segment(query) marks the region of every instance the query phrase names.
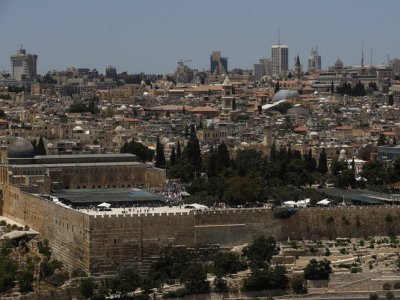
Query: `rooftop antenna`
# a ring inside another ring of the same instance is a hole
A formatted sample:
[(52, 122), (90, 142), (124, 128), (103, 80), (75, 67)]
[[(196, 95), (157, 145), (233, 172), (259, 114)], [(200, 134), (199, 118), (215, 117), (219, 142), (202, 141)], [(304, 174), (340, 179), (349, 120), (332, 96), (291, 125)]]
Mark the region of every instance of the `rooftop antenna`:
[(278, 28), (278, 45), (282, 44), (280, 42), (280, 28)]
[(370, 64), (372, 67), (372, 61), (373, 53), (373, 49), (371, 46), (370, 53)]
[(361, 67), (364, 68), (364, 41), (362, 41), (362, 54), (361, 63)]

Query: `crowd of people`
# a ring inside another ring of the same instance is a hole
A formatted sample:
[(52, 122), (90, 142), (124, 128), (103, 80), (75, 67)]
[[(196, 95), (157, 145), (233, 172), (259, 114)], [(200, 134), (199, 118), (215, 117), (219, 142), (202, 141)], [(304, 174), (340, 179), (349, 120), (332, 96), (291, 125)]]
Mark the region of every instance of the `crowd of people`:
[(171, 203), (182, 203), (183, 198), (187, 196), (191, 196), (186, 192), (186, 190), (189, 186), (189, 184), (181, 182), (180, 180), (172, 179), (167, 179), (166, 184), (164, 187), (160, 188), (154, 188), (148, 189), (148, 191), (157, 194), (159, 194), (165, 197)]

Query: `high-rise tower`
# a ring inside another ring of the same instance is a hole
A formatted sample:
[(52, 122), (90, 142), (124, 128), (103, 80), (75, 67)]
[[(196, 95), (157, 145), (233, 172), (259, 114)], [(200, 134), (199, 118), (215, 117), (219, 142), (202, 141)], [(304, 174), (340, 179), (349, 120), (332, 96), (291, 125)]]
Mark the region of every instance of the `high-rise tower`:
[(318, 48), (314, 49), (311, 50), (311, 54), (309, 59), (308, 60), (308, 71), (311, 72), (317, 72), (321, 70), (321, 55), (319, 55), (318, 50)]
[(22, 44), (21, 47), (17, 52), (16, 55), (12, 55), (10, 58), (11, 62), (11, 67), (12, 77), (16, 80), (20, 81), (24, 79), (31, 79), (35, 77), (37, 73), (37, 55), (31, 54), (26, 54), (26, 50), (22, 48)]
[(284, 45), (278, 44), (276, 45), (272, 45), (271, 49), (272, 69), (272, 75), (275, 76), (281, 76), (285, 74), (288, 70), (288, 64), (289, 50), (287, 45)]

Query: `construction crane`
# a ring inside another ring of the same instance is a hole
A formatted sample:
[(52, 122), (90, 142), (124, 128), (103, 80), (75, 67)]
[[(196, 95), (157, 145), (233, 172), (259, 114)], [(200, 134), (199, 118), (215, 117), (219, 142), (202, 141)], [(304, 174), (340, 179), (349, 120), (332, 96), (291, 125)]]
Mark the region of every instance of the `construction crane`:
[(177, 62), (178, 66), (180, 66), (184, 64), (185, 63), (190, 62), (193, 60), (188, 60), (184, 61), (181, 59)]

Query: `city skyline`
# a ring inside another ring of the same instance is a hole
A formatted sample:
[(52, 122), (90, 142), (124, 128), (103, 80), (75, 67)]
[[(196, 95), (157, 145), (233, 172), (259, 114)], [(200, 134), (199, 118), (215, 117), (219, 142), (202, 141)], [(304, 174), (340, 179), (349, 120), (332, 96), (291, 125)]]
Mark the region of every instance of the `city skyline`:
[[(367, 66), (370, 62), (370, 53), (373, 48), (373, 64), (387, 63), (387, 54), (391, 58), (400, 57), (400, 43), (394, 40), (396, 25), (396, 8), (400, 8), (400, 3), (393, 1), (352, 1), (352, 7), (347, 2), (293, 1), (266, 2), (254, 1), (250, 3), (243, 1), (208, 1), (188, 3), (183, 1), (134, 3), (123, 1), (116, 3), (87, 1), (83, 3), (75, 1), (56, 3), (46, 0), (35, 2), (1, 1), (0, 6), (0, 25), (4, 29), (1, 35), (4, 41), (0, 53), (0, 70), (10, 70), (10, 56), (23, 44), (27, 52), (38, 54), (38, 73), (43, 74), (52, 69), (61, 70), (71, 66), (95, 68), (103, 74), (108, 65), (116, 66), (118, 72), (174, 73), (179, 59), (190, 60), (189, 66), (194, 69), (209, 69), (209, 56), (212, 51), (220, 51), (229, 59), (229, 70), (236, 68), (250, 69), (261, 58), (270, 57), (270, 47), (278, 42), (278, 31), (280, 31), (280, 42), (289, 46), (289, 68), (293, 69), (295, 56), (299, 55), (304, 71), (311, 48), (317, 46), (322, 57), (322, 68), (326, 69), (339, 58), (347, 65), (361, 65), (361, 44), (364, 40), (364, 61)], [(358, 14), (354, 14), (352, 8), (359, 6)]]

